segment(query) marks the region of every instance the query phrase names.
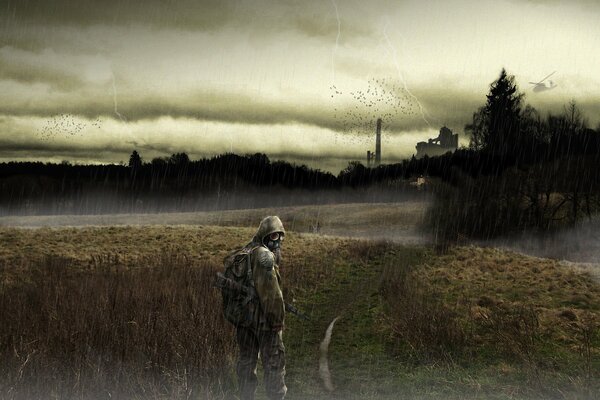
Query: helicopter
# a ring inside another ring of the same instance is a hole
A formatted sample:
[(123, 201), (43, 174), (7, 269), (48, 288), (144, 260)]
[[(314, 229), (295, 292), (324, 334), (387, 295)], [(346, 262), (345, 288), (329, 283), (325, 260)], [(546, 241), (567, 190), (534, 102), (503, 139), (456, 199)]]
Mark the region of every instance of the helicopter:
[(551, 80), (549, 80), (547, 84), (543, 82), (557, 72), (555, 71), (548, 75), (538, 82), (528, 82), (534, 86), (532, 90), (537, 93), (553, 89), (558, 86)]

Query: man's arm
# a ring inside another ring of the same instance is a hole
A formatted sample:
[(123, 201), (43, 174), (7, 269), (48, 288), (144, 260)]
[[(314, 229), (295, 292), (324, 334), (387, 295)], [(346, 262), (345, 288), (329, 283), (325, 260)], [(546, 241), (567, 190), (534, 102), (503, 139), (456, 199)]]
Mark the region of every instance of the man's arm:
[(272, 326), (274, 330), (280, 330), (283, 328), (285, 312), (285, 307), (282, 292), (279, 285), (279, 281), (273, 253), (264, 248), (260, 247), (255, 251), (255, 257), (253, 273), (253, 279), (263, 312), (265, 313), (268, 323)]

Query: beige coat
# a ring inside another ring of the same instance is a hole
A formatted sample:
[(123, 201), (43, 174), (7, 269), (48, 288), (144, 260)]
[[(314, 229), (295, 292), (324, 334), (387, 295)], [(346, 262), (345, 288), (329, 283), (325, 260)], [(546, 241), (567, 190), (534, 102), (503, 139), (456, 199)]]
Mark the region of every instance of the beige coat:
[(254, 248), (250, 256), (252, 271), (253, 282), (260, 302), (260, 308), (253, 311), (254, 317), (253, 319), (256, 323), (258, 328), (262, 330), (270, 330), (283, 327), (285, 315), (285, 307), (281, 287), (281, 278), (279, 272), (279, 267), (276, 263), (274, 253), (269, 250), (263, 242), (264, 238), (274, 232), (278, 232), (285, 233), (282, 222), (275, 215), (262, 220), (256, 234), (252, 240), (252, 244)]

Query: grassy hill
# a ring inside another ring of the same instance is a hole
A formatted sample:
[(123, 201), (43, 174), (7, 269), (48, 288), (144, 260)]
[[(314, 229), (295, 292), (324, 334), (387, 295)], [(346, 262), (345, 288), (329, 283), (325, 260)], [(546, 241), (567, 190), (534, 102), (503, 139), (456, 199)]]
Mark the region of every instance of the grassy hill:
[[(286, 316), (285, 338), (289, 399), (498, 398), (597, 398), (600, 394), (600, 286), (586, 270), (552, 260), (529, 257), (510, 252), (471, 246), (453, 248), (448, 254), (436, 255), (428, 246), (411, 246), (290, 231), (285, 240), (282, 270), (285, 297), (312, 317), (308, 322)], [(220, 316), (220, 294), (210, 284), (227, 250), (246, 243), (254, 232), (254, 228), (181, 225), (22, 229), (0, 227), (0, 398), (76, 397), (81, 398), (233, 398), (235, 392), (233, 331)], [(323, 387), (318, 374), (319, 344), (329, 323), (338, 316), (328, 354), (335, 390), (331, 394)], [(262, 385), (257, 398), (265, 398)]]

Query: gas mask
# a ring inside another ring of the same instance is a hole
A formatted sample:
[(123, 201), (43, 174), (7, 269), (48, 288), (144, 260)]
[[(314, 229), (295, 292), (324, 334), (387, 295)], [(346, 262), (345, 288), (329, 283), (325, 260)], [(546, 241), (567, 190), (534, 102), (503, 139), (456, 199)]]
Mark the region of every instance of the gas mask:
[(284, 237), (283, 233), (278, 232), (274, 232), (264, 238), (263, 242), (265, 242), (265, 244), (269, 249), (270, 250), (275, 253), (280, 250), (281, 245), (281, 241), (282, 243)]

